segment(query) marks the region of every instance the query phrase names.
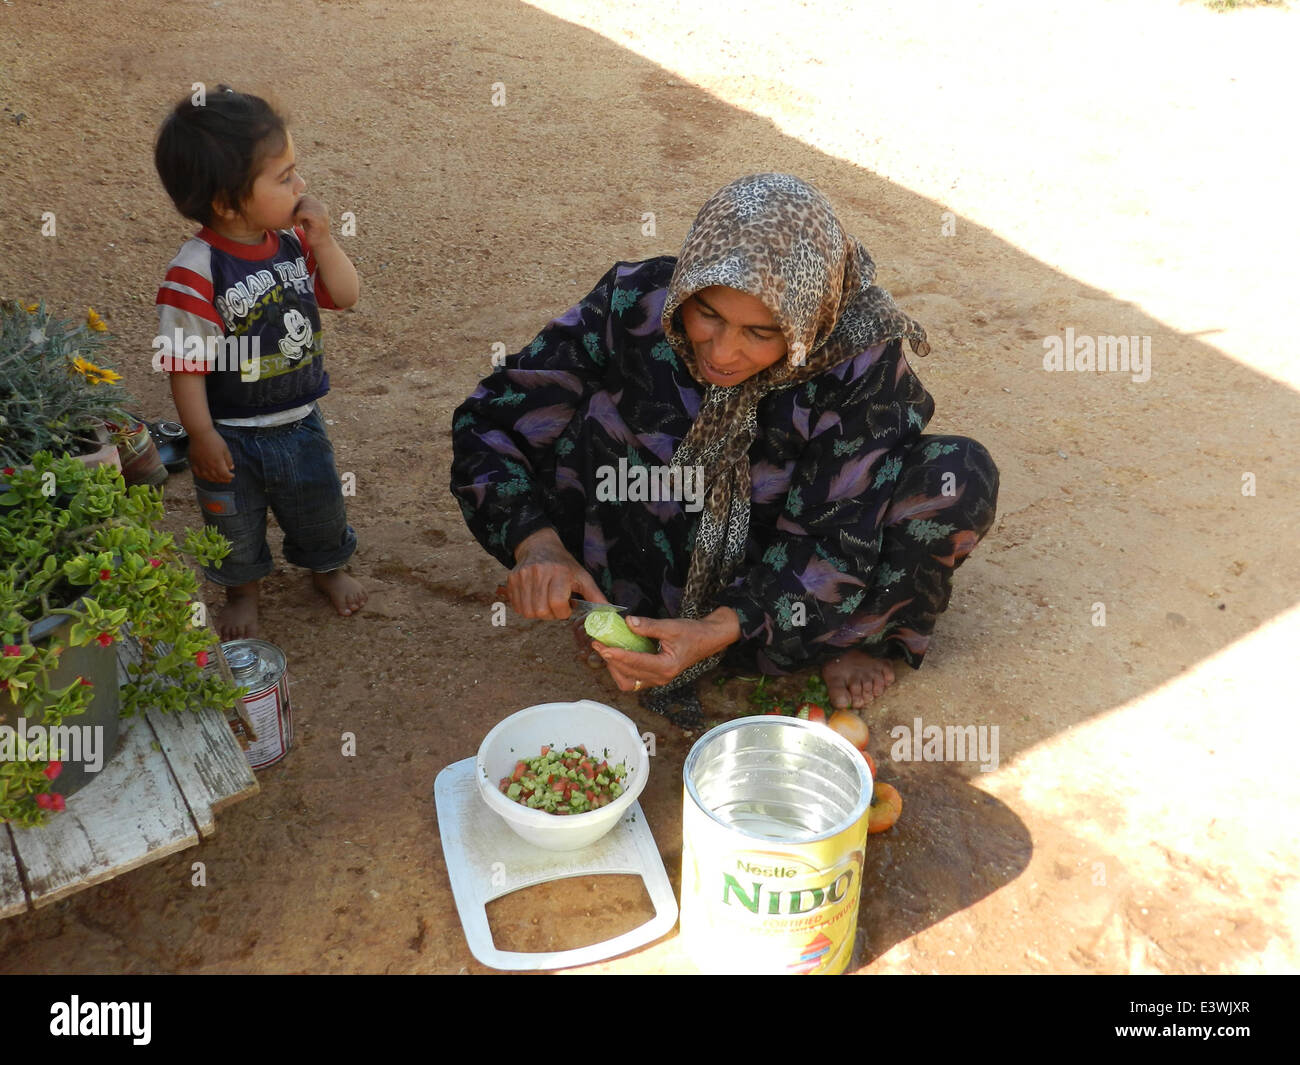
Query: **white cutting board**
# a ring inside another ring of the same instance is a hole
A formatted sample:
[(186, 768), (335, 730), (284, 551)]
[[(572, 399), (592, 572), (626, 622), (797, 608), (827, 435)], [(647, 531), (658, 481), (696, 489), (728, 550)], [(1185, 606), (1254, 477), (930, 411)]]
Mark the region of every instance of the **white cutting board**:
[[(520, 838), (482, 800), (474, 775), (475, 757), (448, 765), (437, 776), (434, 789), (439, 830), (453, 895), (471, 953), (483, 964), (502, 970), (552, 970), (594, 963), (649, 943), (670, 931), (677, 921), (677, 904), (660, 855), (638, 801), (633, 803), (621, 821), (599, 841), (578, 851), (556, 852), (538, 848)], [(544, 952), (500, 951), (493, 942), (486, 910), (487, 904), (514, 891), (563, 878), (606, 874), (640, 875), (656, 912), (655, 916), (637, 928), (610, 939), (571, 950)]]

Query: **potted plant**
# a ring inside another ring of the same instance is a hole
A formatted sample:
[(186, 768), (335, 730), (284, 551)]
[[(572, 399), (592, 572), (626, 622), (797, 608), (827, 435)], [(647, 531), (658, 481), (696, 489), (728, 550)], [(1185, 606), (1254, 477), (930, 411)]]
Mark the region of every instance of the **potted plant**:
[[(115, 466), (89, 467), (70, 455), (59, 458), (44, 450), (30, 457), (30, 465), (0, 467), (0, 636), (0, 820), (25, 825), (43, 824), (49, 812), (63, 809), (65, 795), (94, 776), (88, 749), (106, 759), (117, 719), (151, 708), (167, 711), (232, 706), (239, 691), (205, 669), (216, 636), (203, 623), (197, 577), (170, 535), (156, 527), (163, 511), (160, 489), (126, 485)], [(227, 555), (230, 546), (212, 529), (186, 533), (184, 554), (212, 565)], [(128, 680), (118, 692), (117, 649), (125, 638), (138, 643), (141, 660), (128, 666)], [(86, 739), (79, 765), (65, 764), (66, 744), (78, 735)], [(51, 750), (51, 740), (61, 732), (65, 750)], [(75, 731), (64, 723), (75, 718)]]
[(131, 397), (118, 383), (121, 376), (105, 364), (99, 352), (106, 337), (106, 323), (90, 308), (84, 324), (52, 319), (43, 302), (24, 304), (4, 300), (0, 305), (0, 466), (18, 466), (30, 461), (30, 456), (43, 449), (58, 454), (96, 455), (96, 460), (118, 464), (117, 447), (106, 430), (106, 423), (125, 424), (130, 420), (121, 410)]

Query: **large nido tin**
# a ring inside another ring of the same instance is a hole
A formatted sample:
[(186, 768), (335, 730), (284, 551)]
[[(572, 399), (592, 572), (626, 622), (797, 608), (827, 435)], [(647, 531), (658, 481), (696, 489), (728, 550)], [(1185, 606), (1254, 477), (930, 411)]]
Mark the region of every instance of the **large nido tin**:
[(243, 702), (256, 736), (245, 752), (250, 766), (255, 770), (272, 765), (284, 757), (292, 742), (292, 722), (285, 655), (279, 648), (269, 642), (257, 639), (244, 639), (223, 643), (221, 647), (234, 679), (235, 684), (243, 690)]
[(861, 754), (845, 739), (824, 726), (795, 718), (763, 716), (735, 720), (710, 730), (695, 743), (686, 759), (680, 927), (684, 945), (700, 969), (710, 973), (841, 973), (848, 967), (853, 951), (872, 788), (871, 774)]

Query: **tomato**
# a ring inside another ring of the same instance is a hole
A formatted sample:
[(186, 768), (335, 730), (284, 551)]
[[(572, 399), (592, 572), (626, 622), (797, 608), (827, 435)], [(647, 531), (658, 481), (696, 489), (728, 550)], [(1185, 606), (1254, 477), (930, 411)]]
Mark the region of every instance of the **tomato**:
[(823, 724), (827, 722), (827, 715), (822, 707), (813, 703), (802, 703), (796, 709), (796, 716), (801, 719)]
[(873, 783), (877, 775), (877, 769), (876, 764), (873, 758), (867, 750), (863, 749), (860, 753), (866, 761), (872, 776)]
[(901, 795), (890, 784), (875, 783), (873, 793), (873, 799), (869, 809), (869, 817), (868, 834), (874, 834), (885, 831), (892, 827), (901, 813), (902, 805)]
[(511, 782), (519, 782), (527, 771), (526, 763), (522, 760), (517, 762), (511, 777)]
[(865, 722), (855, 713), (845, 710), (839, 710), (832, 714), (828, 722), (829, 727), (843, 736), (859, 750), (863, 751), (867, 748), (869, 741), (869, 729)]

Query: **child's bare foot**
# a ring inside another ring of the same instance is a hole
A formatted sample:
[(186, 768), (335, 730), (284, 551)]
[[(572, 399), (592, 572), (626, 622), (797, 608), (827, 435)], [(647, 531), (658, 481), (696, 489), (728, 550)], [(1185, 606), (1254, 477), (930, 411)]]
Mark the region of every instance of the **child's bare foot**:
[(216, 627), (220, 638), (223, 642), (257, 637), (258, 628), (259, 582), (253, 581), (242, 585), (227, 587), (225, 604), (218, 613)]
[(313, 572), (312, 578), (315, 586), (329, 597), (337, 612), (342, 616), (348, 616), (361, 610), (368, 598), (366, 591), (360, 583), (343, 569), (324, 572)]
[(894, 671), (888, 661), (870, 656), (861, 651), (851, 650), (823, 666), (822, 675), (828, 687), (832, 704), (838, 708), (862, 708), (885, 691), (886, 687), (895, 681)]

